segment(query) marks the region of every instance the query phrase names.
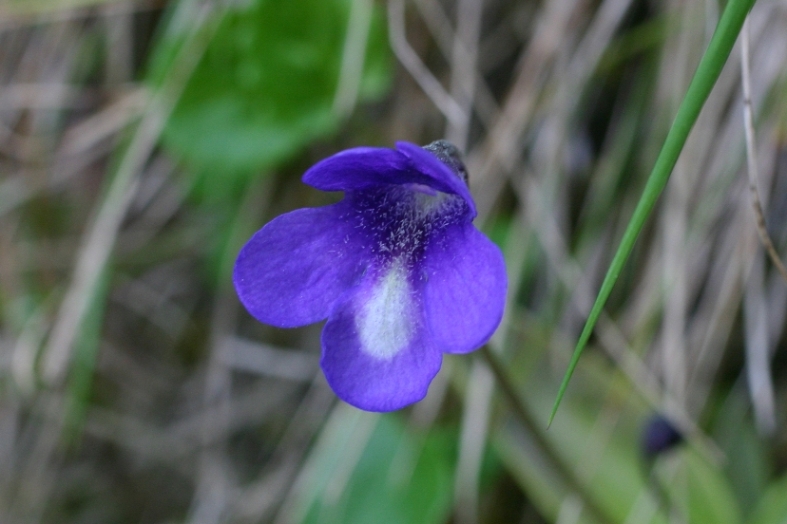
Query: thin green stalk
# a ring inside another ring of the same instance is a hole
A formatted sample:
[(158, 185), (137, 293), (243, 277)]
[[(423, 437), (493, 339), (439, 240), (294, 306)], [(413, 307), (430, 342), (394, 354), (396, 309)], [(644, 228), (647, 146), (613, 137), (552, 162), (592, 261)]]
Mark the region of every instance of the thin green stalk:
[(557, 395), (547, 426), (551, 425), (574, 370), (594, 328), (600, 314), (644, 224), (666, 184), (692, 128), (696, 121), (703, 106), (716, 82), (738, 36), (745, 19), (755, 0), (729, 0), (707, 49), (702, 58), (660, 152), (642, 195), (615, 254), (579, 339)]

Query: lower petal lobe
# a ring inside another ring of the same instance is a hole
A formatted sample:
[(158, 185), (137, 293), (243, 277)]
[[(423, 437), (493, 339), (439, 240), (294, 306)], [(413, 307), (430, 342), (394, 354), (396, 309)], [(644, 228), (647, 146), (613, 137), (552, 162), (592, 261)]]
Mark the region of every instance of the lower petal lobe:
[(235, 266), (233, 278), (239, 298), (251, 314), (261, 322), (280, 327), (294, 327), (309, 324), (326, 318), (335, 302), (359, 277), (363, 270), (365, 248), (352, 229), (343, 219), (347, 212), (343, 202), (328, 207), (300, 209), (278, 217), (257, 232), (241, 250)]
[(326, 378), (337, 395), (350, 404), (367, 411), (392, 411), (421, 400), (427, 393), (429, 384), (440, 369), (442, 354), (424, 335), (423, 323), (418, 294), (414, 292), (406, 270), (395, 262), (377, 274), (370, 275), (334, 309), (323, 331), (322, 338), (323, 351), (321, 364)]
[(503, 256), (499, 248), (471, 224), (457, 224), (446, 229), (441, 237), (433, 239), (424, 254), (422, 269), (426, 278), (423, 290), (423, 307), (428, 330), (436, 345), (441, 351), (451, 353), (466, 353), (476, 349), (488, 341), (501, 321), (506, 300), (507, 278)]

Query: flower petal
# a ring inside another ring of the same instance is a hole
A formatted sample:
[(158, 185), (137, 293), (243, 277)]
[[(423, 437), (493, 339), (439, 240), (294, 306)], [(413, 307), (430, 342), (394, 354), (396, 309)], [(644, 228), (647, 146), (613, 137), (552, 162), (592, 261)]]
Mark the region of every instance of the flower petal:
[(343, 151), (321, 161), (310, 168), (303, 176), (303, 182), (318, 189), (326, 191), (349, 191), (389, 184), (422, 183), (429, 183), (429, 178), (416, 170), (412, 169), (412, 164), (406, 156), (395, 150), (386, 148), (364, 147), (359, 147)]
[(472, 220), (477, 214), (475, 203), (465, 182), (446, 165), (433, 154), (414, 144), (400, 141), (396, 143), (397, 149), (409, 158), (413, 164), (415, 169), (430, 178), (432, 182), (425, 182), (429, 186), (444, 192), (451, 193), (461, 196), (467, 204), (470, 210), (468, 220)]
[(464, 353), (472, 351), (484, 344), (492, 335), (501, 321), (506, 300), (507, 278), (503, 256), (499, 248), (471, 224), (458, 224), (446, 230), (443, 236), (429, 244), (424, 254), (423, 269), (426, 279), (423, 294), (423, 307), (430, 334), (436, 344), (444, 353)]
[(362, 275), (365, 257), (364, 243), (357, 232), (341, 219), (346, 211), (345, 202), (324, 207), (301, 209), (279, 216), (256, 233), (240, 251), (234, 270), (233, 279), (240, 300), (252, 315), (261, 322), (280, 327), (294, 327), (308, 324), (327, 318), (333, 303)]
[(392, 411), (421, 400), (427, 393), (429, 384), (440, 369), (442, 354), (423, 334), (421, 306), (404, 265), (395, 263), (378, 275), (370, 276), (333, 311), (323, 331), (322, 338), (323, 353), (321, 363), (326, 378), (337, 395), (350, 404), (367, 411)]
[(303, 175), (303, 182), (323, 191), (353, 191), (383, 185), (421, 184), (446, 193), (459, 195), (468, 203), (468, 221), (476, 216), (476, 208), (468, 188), (463, 180), (433, 154), (414, 144), (406, 142), (397, 142), (397, 150), (385, 148), (361, 147), (343, 151), (323, 160), (312, 167)]

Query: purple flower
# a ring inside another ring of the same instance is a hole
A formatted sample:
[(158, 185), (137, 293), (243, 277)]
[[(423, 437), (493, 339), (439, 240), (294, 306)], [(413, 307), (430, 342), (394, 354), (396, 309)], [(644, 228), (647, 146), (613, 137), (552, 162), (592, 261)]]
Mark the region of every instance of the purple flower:
[(504, 261), (500, 250), (471, 224), (477, 213), (456, 148), (442, 140), (422, 148), (408, 142), (397, 142), (397, 149), (363, 147), (346, 150), (320, 162), (304, 173), (303, 182), (323, 191), (345, 191), (344, 200), (327, 207), (300, 209), (278, 217), (257, 232), (241, 250), (234, 271), (234, 281), (239, 298), (256, 320), (279, 327), (296, 327), (327, 319), (322, 334), (322, 370), (337, 396), (359, 408), (371, 411), (391, 411), (421, 400), (441, 365), (442, 353), (467, 353), (483, 345), (497, 328), (503, 313), (507, 283)]
[(679, 431), (675, 428), (669, 420), (660, 415), (656, 415), (647, 421), (642, 434), (641, 445), (644, 455), (649, 458), (653, 458), (660, 454), (670, 450), (682, 442), (683, 438)]

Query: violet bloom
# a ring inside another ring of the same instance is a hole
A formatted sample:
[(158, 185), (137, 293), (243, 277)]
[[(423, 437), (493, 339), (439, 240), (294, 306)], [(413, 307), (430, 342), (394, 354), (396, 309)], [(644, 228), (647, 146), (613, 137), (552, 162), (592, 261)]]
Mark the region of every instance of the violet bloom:
[(396, 149), (361, 147), (341, 152), (316, 164), (303, 175), (303, 182), (323, 191), (345, 191), (344, 200), (326, 207), (301, 209), (279, 216), (257, 232), (241, 250), (233, 273), (239, 299), (258, 321), (280, 327), (298, 327), (328, 318), (322, 333), (322, 369), (335, 394), (348, 403), (368, 411), (393, 411), (422, 399), (441, 365), (442, 353), (467, 353), (483, 345), (497, 328), (503, 313), (507, 283), (504, 261), (500, 250), (471, 224), (477, 212), (466, 183), (466, 173), (455, 148), (443, 140), (423, 148), (401, 141)]
[(658, 455), (666, 452), (680, 444), (683, 440), (681, 433), (675, 428), (669, 420), (660, 415), (656, 415), (647, 421), (643, 431), (641, 442), (641, 446), (643, 453), (647, 458), (652, 459)]

